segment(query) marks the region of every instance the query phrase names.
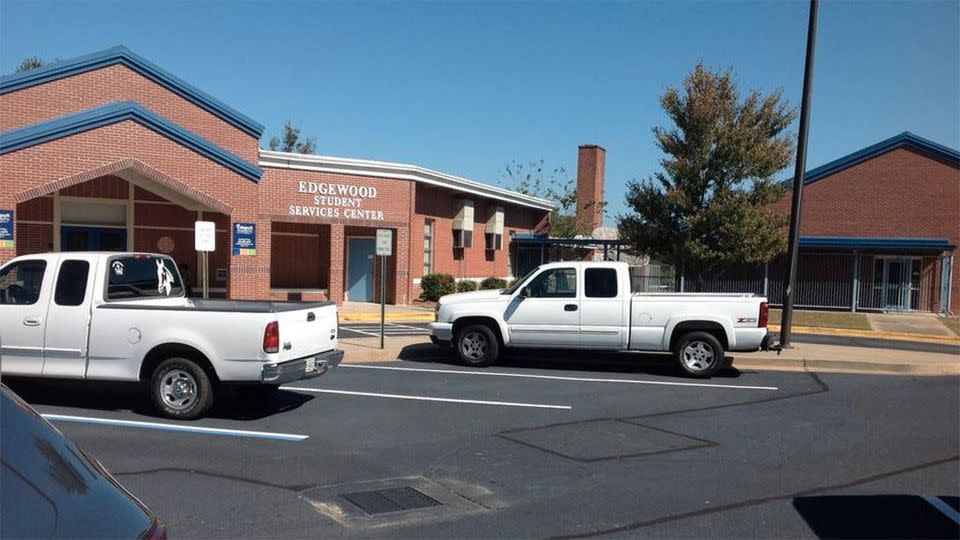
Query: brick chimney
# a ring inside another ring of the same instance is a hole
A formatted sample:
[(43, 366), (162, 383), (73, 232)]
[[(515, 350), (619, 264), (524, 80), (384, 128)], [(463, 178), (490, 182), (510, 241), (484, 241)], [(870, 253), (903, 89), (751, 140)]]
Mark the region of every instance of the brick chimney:
[(595, 229), (602, 226), (603, 220), (604, 185), (605, 173), (605, 157), (606, 151), (603, 147), (593, 144), (579, 145), (578, 158), (577, 181), (577, 202), (576, 221), (578, 233), (589, 237)]

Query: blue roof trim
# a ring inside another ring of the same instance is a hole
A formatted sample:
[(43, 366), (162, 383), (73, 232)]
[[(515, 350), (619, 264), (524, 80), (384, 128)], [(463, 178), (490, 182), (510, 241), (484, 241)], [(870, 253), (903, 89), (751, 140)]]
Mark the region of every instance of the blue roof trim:
[[(960, 167), (960, 151), (948, 147), (918, 136), (907, 131), (895, 136), (808, 171), (805, 174), (804, 185), (809, 184), (847, 168), (882, 154), (903, 146), (909, 146), (927, 154), (943, 159)], [(792, 178), (785, 181), (792, 182)]]
[(0, 155), (111, 124), (126, 120), (133, 120), (176, 142), (181, 144), (247, 178), (256, 182), (261, 178), (263, 172), (261, 168), (169, 121), (135, 102), (117, 102), (17, 129), (0, 133)]
[(203, 108), (252, 136), (259, 139), (263, 132), (264, 126), (176, 76), (123, 46), (117, 47), (52, 64), (33, 70), (0, 77), (0, 95), (116, 64), (121, 64), (131, 69)]
[(875, 249), (907, 249), (930, 250), (954, 250), (956, 246), (950, 243), (949, 239), (941, 238), (908, 238), (886, 237), (834, 237), (812, 236), (800, 236), (800, 247), (821, 247)]

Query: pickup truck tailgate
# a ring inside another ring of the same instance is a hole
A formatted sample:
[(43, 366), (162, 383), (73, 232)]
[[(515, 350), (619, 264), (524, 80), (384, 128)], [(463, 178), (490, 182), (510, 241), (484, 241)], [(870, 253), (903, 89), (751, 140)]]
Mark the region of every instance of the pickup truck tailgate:
[(337, 307), (333, 304), (324, 303), (314, 305), (306, 304), (304, 308), (277, 310), (276, 314), (279, 325), (280, 348), (279, 353), (281, 362), (311, 356), (334, 349), (337, 343)]

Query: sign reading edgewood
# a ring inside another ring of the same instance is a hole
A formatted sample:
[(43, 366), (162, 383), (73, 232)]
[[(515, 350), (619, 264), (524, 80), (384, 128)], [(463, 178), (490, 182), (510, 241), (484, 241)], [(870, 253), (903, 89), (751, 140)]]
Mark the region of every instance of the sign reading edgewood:
[(0, 248), (15, 248), (14, 221), (14, 210), (0, 210)]
[(377, 198), (377, 188), (370, 186), (363, 186), (343, 184), (300, 181), (298, 185), (298, 193), (313, 195), (312, 205), (289, 205), (289, 215), (366, 220), (384, 221), (383, 211), (362, 208), (366, 202)]
[(235, 256), (256, 256), (256, 223), (248, 223), (238, 222), (233, 224), (233, 246), (232, 251)]

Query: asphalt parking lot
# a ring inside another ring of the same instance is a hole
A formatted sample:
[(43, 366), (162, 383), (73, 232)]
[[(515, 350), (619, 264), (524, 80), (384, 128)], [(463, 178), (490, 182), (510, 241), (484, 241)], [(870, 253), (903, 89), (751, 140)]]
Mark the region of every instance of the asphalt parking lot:
[(267, 402), (254, 402), (239, 393), (223, 398), (206, 419), (183, 423), (155, 417), (133, 385), (5, 381), (103, 464), (168, 523), (170, 538), (318, 538), (713, 537), (957, 537), (960, 532), (957, 499), (960, 483), (960, 377), (905, 377), (742, 371), (704, 381), (679, 378), (671, 368), (639, 370), (628, 365), (539, 355), (481, 371), (443, 363), (396, 362), (342, 366), (324, 377), (289, 385)]

